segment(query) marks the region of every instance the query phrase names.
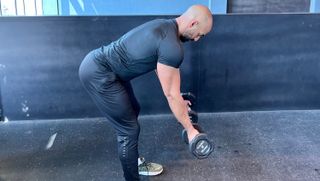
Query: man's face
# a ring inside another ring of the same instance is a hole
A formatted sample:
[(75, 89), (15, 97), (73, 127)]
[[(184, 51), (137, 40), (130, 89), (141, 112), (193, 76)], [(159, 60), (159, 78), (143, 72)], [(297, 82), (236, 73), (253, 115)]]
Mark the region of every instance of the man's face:
[(189, 29), (186, 30), (186, 31), (181, 34), (180, 39), (182, 42), (193, 41), (194, 41), (193, 36), (193, 32)]
[(180, 39), (182, 42), (193, 41), (197, 41), (207, 33), (208, 32), (205, 32), (204, 28), (203, 28), (198, 24), (196, 24), (188, 28), (181, 34)]

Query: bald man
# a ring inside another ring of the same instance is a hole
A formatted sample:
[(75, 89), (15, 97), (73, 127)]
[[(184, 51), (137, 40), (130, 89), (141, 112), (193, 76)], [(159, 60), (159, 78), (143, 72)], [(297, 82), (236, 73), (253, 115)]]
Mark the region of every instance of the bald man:
[(185, 102), (180, 94), (180, 76), (179, 67), (183, 59), (183, 47), (182, 42), (190, 41), (196, 41), (211, 31), (213, 22), (212, 15), (207, 7), (200, 5), (193, 5), (183, 14), (175, 19), (157, 19), (143, 24), (133, 29), (117, 40), (106, 46), (91, 51), (84, 59), (79, 69), (79, 73), (80, 79), (89, 94), (97, 106), (114, 128), (117, 134), (118, 152), (124, 174), (125, 179), (129, 181), (139, 180), (139, 175), (158, 175), (164, 170), (160, 164), (145, 162), (143, 158), (138, 155), (138, 139), (140, 131), (140, 127), (137, 119), (140, 111), (140, 107), (135, 97), (129, 80), (151, 71), (156, 70), (159, 79), (165, 96), (172, 111), (176, 118), (187, 131), (189, 141), (193, 139), (199, 132), (192, 125), (188, 115), (188, 110)]

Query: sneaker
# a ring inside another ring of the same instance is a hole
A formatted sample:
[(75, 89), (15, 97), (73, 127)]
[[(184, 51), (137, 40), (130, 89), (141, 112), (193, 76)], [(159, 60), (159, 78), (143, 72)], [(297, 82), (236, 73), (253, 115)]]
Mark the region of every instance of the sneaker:
[(139, 157), (138, 160), (138, 165), (139, 175), (149, 176), (153, 176), (158, 175), (162, 173), (163, 169), (162, 165), (155, 163), (147, 163), (143, 157)]

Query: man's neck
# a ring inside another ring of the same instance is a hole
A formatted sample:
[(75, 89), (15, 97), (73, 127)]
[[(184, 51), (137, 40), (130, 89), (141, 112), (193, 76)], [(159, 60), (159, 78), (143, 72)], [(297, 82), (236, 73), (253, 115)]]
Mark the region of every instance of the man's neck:
[(183, 31), (182, 26), (183, 28), (183, 21), (181, 16), (175, 19), (177, 23), (178, 27), (178, 31), (179, 37)]

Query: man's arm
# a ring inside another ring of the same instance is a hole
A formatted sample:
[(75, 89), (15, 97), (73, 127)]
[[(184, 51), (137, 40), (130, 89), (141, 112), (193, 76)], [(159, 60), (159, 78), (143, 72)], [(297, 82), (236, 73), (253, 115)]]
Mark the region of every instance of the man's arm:
[(188, 115), (188, 110), (185, 102), (180, 93), (180, 74), (179, 69), (159, 63), (158, 62), (156, 72), (160, 81), (164, 94), (166, 97), (169, 104), (170, 108), (178, 121), (182, 124), (183, 127), (187, 130), (189, 141), (193, 139), (195, 135), (199, 133), (196, 129), (192, 126), (191, 121)]

